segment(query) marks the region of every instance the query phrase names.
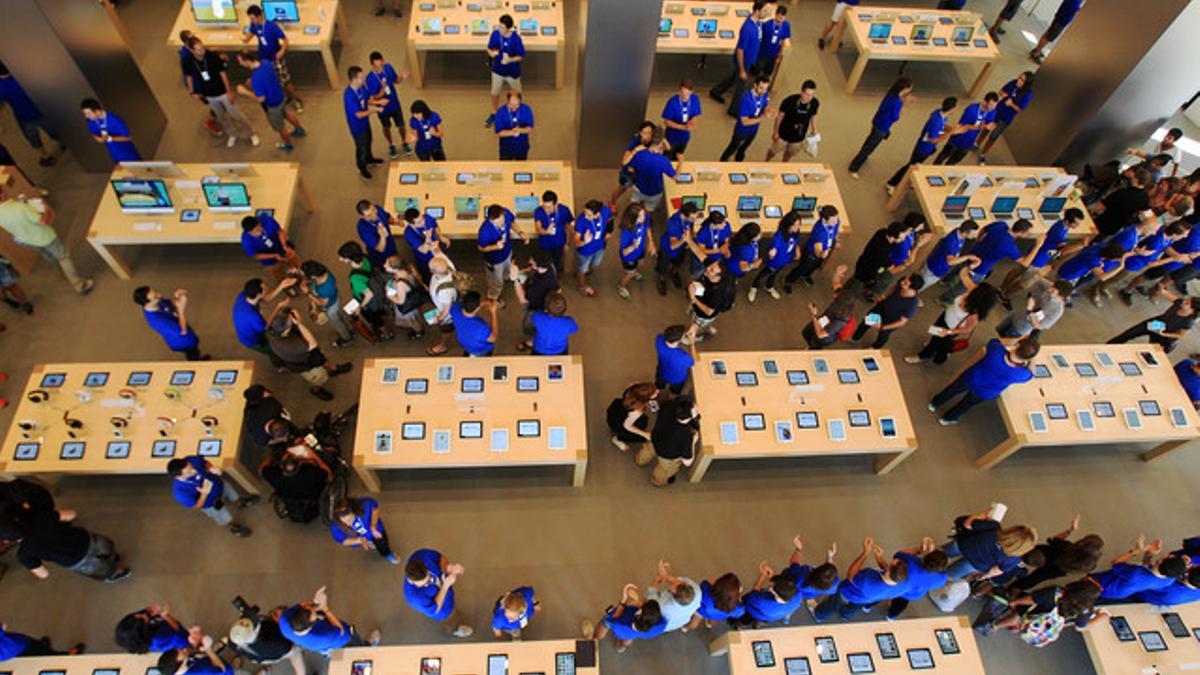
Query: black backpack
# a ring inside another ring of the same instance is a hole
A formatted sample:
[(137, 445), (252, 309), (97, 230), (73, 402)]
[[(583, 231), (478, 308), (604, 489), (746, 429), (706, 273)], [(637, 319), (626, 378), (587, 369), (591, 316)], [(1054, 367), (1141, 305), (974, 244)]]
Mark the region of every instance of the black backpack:
[(371, 300), (363, 305), (364, 309), (370, 312), (382, 312), (385, 308), (385, 302), (387, 302), (386, 285), (381, 276), (372, 271), (368, 271), (360, 268), (350, 270), (350, 277), (358, 276), (365, 277), (367, 281), (367, 287), (371, 292), (372, 296)]

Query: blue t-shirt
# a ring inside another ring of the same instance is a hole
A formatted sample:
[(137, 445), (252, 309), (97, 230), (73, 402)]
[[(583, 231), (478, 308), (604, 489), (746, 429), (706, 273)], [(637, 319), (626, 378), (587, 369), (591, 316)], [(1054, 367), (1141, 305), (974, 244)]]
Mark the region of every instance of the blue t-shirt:
[(655, 346), (657, 354), (657, 376), (668, 384), (681, 386), (685, 383), (694, 364), (694, 360), (689, 352), (679, 347), (668, 346), (664, 336), (660, 334), (655, 337)]
[(262, 25), (250, 24), (249, 31), (257, 38), (259, 59), (266, 61), (274, 61), (280, 49), (282, 40), (286, 39), (286, 35), (280, 26), (273, 21), (267, 20)]
[(511, 228), (515, 218), (514, 214), (505, 208), (502, 225), (498, 226), (490, 220), (485, 219), (478, 231), (477, 240), (479, 247), (486, 247), (502, 242), (504, 246), (500, 249), (483, 252), (484, 260), (493, 265), (500, 264), (508, 260), (511, 254)]
[(879, 571), (872, 569), (861, 569), (853, 578), (843, 580), (839, 586), (839, 591), (843, 599), (851, 603), (867, 606), (902, 595), (907, 589), (905, 584), (888, 584)]
[(540, 355), (555, 355), (564, 354), (568, 351), (570, 335), (577, 333), (579, 329), (576, 321), (570, 317), (556, 317), (541, 311), (535, 311), (530, 315), (530, 320), (534, 327), (534, 334), (532, 342), (532, 349)]
[(189, 645), (189, 632), (183, 625), (174, 626), (162, 619), (155, 617), (150, 621), (155, 625), (148, 648), (148, 652), (161, 652), (173, 649), (186, 649)]
[(985, 354), (980, 361), (970, 367), (964, 375), (970, 391), (984, 401), (997, 398), (1010, 385), (1023, 383), (1031, 380), (1033, 376), (1028, 367), (1011, 365), (1007, 359), (1007, 350), (1001, 341), (993, 338), (987, 343)]
[(731, 611), (727, 612), (720, 610), (715, 607), (712, 593), (712, 585), (708, 580), (700, 582), (701, 594), (701, 602), (697, 612), (701, 616), (710, 621), (717, 622), (724, 621), (728, 619), (738, 619), (745, 615), (745, 607), (739, 602)]
[[(1175, 252), (1181, 255), (1190, 255), (1200, 251), (1200, 227), (1193, 226), (1186, 237), (1173, 243), (1170, 248)], [(1162, 265), (1165, 271), (1173, 271), (1182, 268), (1190, 263), (1183, 262), (1170, 262)], [(1194, 266), (1200, 265), (1200, 259), (1189, 264)]]
[(620, 259), (624, 262), (634, 262), (644, 258), (647, 238), (652, 235), (648, 228), (649, 215), (646, 220), (635, 225), (633, 230), (621, 229), (619, 242), (620, 250)]
[(1017, 90), (1016, 80), (1012, 80), (1002, 88), (1002, 97), (996, 112), (996, 121), (1010, 124), (1018, 114), (1018, 110), (1015, 110), (1006, 103), (1010, 101), (1022, 111), (1028, 106), (1032, 98), (1032, 90), (1027, 90), (1019, 96), (1013, 97)]
[(508, 620), (502, 603), (503, 596), (497, 600), (493, 610), (492, 624), (493, 630), (506, 631), (513, 631), (520, 630), (527, 626), (529, 621), (536, 614), (536, 608), (534, 604), (535, 592), (533, 588), (528, 586), (515, 589), (514, 592), (523, 595), (526, 605), (526, 609), (522, 616), (516, 620)]
[(29, 636), (19, 633), (0, 630), (0, 663), (19, 656), (26, 650), (33, 639)]
[(635, 184), (639, 192), (647, 197), (651, 197), (664, 193), (664, 175), (673, 177), (677, 174), (670, 160), (663, 154), (646, 150), (641, 150), (631, 160), (628, 166), (633, 170)]
[(728, 267), (736, 279), (740, 278), (749, 273), (741, 268), (741, 263), (753, 264), (754, 261), (758, 259), (759, 249), (758, 241), (753, 241), (747, 244), (731, 248), (731, 256), (728, 262)]
[(212, 486), (201, 508), (211, 508), (221, 499), (223, 492), (223, 481), (221, 477), (211, 472), (207, 466), (207, 462), (204, 458), (196, 456), (185, 457), (185, 461), (197, 472), (189, 478), (175, 477), (173, 481), (173, 494), (176, 501), (185, 507), (190, 509), (198, 502), (203, 483), (211, 483)]
[(574, 218), (569, 206), (558, 204), (552, 213), (547, 213), (545, 209), (540, 207), (534, 211), (534, 221), (545, 230), (553, 231), (549, 234), (540, 234), (537, 239), (542, 249), (551, 250), (562, 249), (566, 243), (566, 233)]
[(780, 23), (770, 19), (762, 24), (762, 42), (760, 52), (760, 59), (774, 60), (779, 56), (785, 39), (791, 38), (792, 34), (790, 22), (786, 19)]
[(223, 662), (221, 667), (215, 666), (207, 655), (201, 652), (190, 655), (185, 664), (186, 673), (189, 675), (234, 675), (233, 667)]
[[(687, 124), (689, 120), (702, 115), (700, 98), (693, 92), (687, 101), (682, 101), (678, 94), (671, 97), (666, 103), (662, 112), (662, 118), (680, 124)], [(677, 149), (686, 146), (692, 136), (690, 131), (675, 129), (667, 127), (663, 133), (671, 147)]]
[(892, 265), (902, 265), (906, 263), (915, 243), (915, 233), (910, 232), (899, 241), (891, 245), (889, 252), (889, 263)]
[(390, 114), (400, 111), (400, 102), (396, 85), (399, 77), (393, 66), (385, 62), (382, 73), (377, 73), (373, 70), (369, 70), (365, 77), (365, 86), (368, 93), (371, 97), (378, 97), (382, 92), (387, 100), (383, 107), (383, 114)]
[(1135, 247), (1148, 252), (1127, 257), (1124, 263), (1124, 269), (1128, 271), (1141, 271), (1149, 264), (1159, 259), (1170, 243), (1163, 231), (1159, 231), (1144, 238)]
[(803, 602), (803, 598), (798, 592), (788, 602), (780, 602), (770, 590), (752, 590), (743, 597), (744, 612), (759, 622), (789, 621), (791, 616)]
[[(706, 221), (700, 228), (695, 236), (695, 242), (703, 248), (710, 249), (718, 249), (727, 241), (732, 237), (732, 229), (728, 221), (723, 222), (722, 224), (714, 228), (712, 223)], [(722, 253), (715, 253), (707, 255), (706, 262), (723, 259)]]
[(1120, 264), (1120, 260), (1105, 260), (1096, 246), (1088, 246), (1062, 264), (1058, 272), (1060, 278), (1069, 281), (1077, 281), (1098, 267), (1104, 272), (1110, 271)]
[(906, 563), (908, 576), (904, 585), (905, 591), (899, 596), (910, 601), (918, 601), (929, 592), (944, 587), (948, 579), (946, 571), (934, 572), (924, 569), (921, 559), (914, 555), (903, 552), (897, 552), (893, 557)]
[[(985, 111), (980, 103), (971, 103), (964, 111), (958, 122), (961, 125), (988, 124), (994, 121), (996, 116), (996, 110)], [(968, 149), (975, 146), (980, 129), (973, 129), (951, 136), (948, 142), (955, 147), (962, 149)]]
[(334, 277), (331, 273), (326, 273), (324, 281), (318, 282), (314, 282), (310, 281), (312, 291), (315, 296), (323, 301), (321, 309), (325, 310), (338, 305), (338, 293), (336, 281)]
[(417, 137), (415, 151), (420, 155), (428, 155), (443, 150), (442, 138), (433, 134), (433, 130), (443, 123), (439, 113), (431, 111), (424, 119), (418, 119), (410, 116), (409, 125), (416, 133)]
[(344, 624), (340, 629), (324, 618), (320, 619), (303, 635), (297, 633), (291, 628), (290, 619), (302, 607), (298, 604), (285, 610), (280, 616), (278, 622), (281, 634), (286, 638), (301, 648), (327, 655), (332, 651), (346, 646), (352, 639), (351, 630)]
[(903, 100), (897, 95), (887, 95), (881, 102), (872, 121), (874, 127), (880, 131), (885, 133), (889, 133), (891, 128), (899, 118), (903, 104)]
[(262, 60), (259, 65), (251, 73), (251, 87), (256, 97), (262, 97), (262, 104), (268, 107), (275, 107), (283, 104), (285, 100), (285, 94), (272, 61)]
[(605, 246), (605, 236), (609, 222), (612, 217), (612, 213), (608, 206), (603, 206), (595, 219), (590, 217), (584, 212), (575, 220), (575, 230), (580, 238), (584, 238), (587, 232), (591, 232), (592, 240), (578, 247), (577, 254), (589, 256), (603, 250)]
[(1034, 269), (1042, 269), (1051, 262), (1053, 253), (1057, 251), (1066, 242), (1069, 230), (1063, 220), (1058, 220), (1049, 229), (1041, 246), (1032, 260), (1030, 267)]
[(613, 616), (618, 608), (614, 607), (611, 611), (606, 612), (604, 620), (614, 637), (619, 640), (629, 640), (650, 639), (664, 633), (667, 621), (665, 617), (662, 618), (648, 630), (644, 632), (638, 631), (632, 626), (637, 614), (637, 609), (633, 607), (625, 607), (620, 616)]
[(40, 119), (42, 115), (36, 105), (20, 85), (15, 78), (11, 76), (0, 77), (0, 100), (8, 104), (11, 108), (17, 120), (21, 122), (31, 122)]
[(1196, 402), (1200, 401), (1200, 376), (1193, 371), (1193, 367), (1196, 362), (1192, 359), (1185, 359), (1174, 366), (1174, 370), (1181, 385), (1189, 396), (1189, 400)]
[(1054, 21), (1064, 27), (1064, 28), (1072, 22), (1085, 0), (1063, 0), (1054, 16)]
[(804, 600), (818, 598), (836, 593), (838, 588), (838, 581), (835, 577), (830, 587), (826, 589), (820, 589), (806, 585), (808, 579), (812, 572), (811, 566), (792, 562), (783, 573), (795, 581), (797, 589), (797, 596)]
[(804, 250), (815, 255), (815, 245), (819, 243), (822, 247), (822, 253), (826, 254), (831, 251), (836, 242), (840, 229), (840, 219), (835, 221), (832, 225), (826, 223), (824, 219), (819, 219), (814, 225), (804, 245)]
[(964, 242), (957, 228), (948, 233), (937, 242), (926, 261), (926, 266), (930, 272), (940, 277), (946, 276), (950, 271), (951, 267), (947, 259), (959, 255), (964, 245)]
[[(263, 231), (262, 235), (256, 236), (244, 230), (241, 237), (241, 242), (246, 255), (252, 257), (256, 255), (266, 253), (282, 255), (285, 253), (279, 235), (281, 229), (279, 223), (272, 217), (264, 214), (257, 216), (259, 222), (262, 226)], [(278, 261), (266, 259), (258, 261), (264, 266), (274, 265)]]
[(1175, 583), (1174, 579), (1159, 576), (1145, 566), (1126, 563), (1115, 564), (1111, 569), (1091, 575), (1103, 587), (1099, 598), (1117, 600), (1128, 598), (1138, 593), (1163, 589)]
[(479, 316), (469, 316), (464, 313), (461, 303), (456, 303), (451, 306), (449, 313), (455, 329), (456, 336), (462, 348), (470, 354), (480, 356), (490, 353), (494, 348), (494, 343), (488, 341), (492, 334), (491, 326)]
[[(1138, 232), (1138, 225), (1132, 224), (1124, 227), (1119, 230), (1103, 243), (1118, 243), (1124, 251), (1129, 252), (1138, 244), (1140, 236)], [(1091, 244), (1097, 248), (1102, 248), (1096, 244)]]
[(756, 135), (761, 123), (746, 125), (742, 123), (742, 117), (757, 118), (763, 114), (768, 104), (769, 94), (756, 95), (753, 91), (748, 90), (743, 93), (739, 103), (738, 112), (738, 118), (735, 124), (734, 135), (743, 137)]
[(232, 320), (239, 342), (247, 347), (254, 348), (258, 347), (265, 342), (266, 323), (257, 306), (248, 302), (244, 291), (237, 295), (233, 308)]
[[(88, 129), (93, 135), (102, 136), (106, 132), (111, 137), (131, 137), (131, 131), (123, 119), (109, 110), (102, 119), (94, 120), (87, 120)], [(132, 141), (110, 141), (104, 143), (112, 160), (116, 163), (128, 161), (141, 161), (140, 156)]]
[[(762, 35), (761, 25), (751, 17), (746, 17), (739, 31), (739, 35), (735, 50), (740, 49), (743, 53), (743, 64), (747, 71), (754, 65), (758, 58), (761, 49)], [(735, 51), (733, 58), (736, 64), (737, 55)]]
[(946, 120), (940, 109), (932, 112), (923, 127), (917, 143), (917, 149), (920, 154), (925, 156), (932, 155), (937, 148), (937, 144), (933, 140), (942, 134), (945, 129)]
[[(534, 127), (534, 119), (532, 111), (529, 105), (522, 102), (515, 113), (506, 105), (502, 105), (496, 112), (494, 127), (496, 133), (522, 127)], [(498, 140), (501, 157), (520, 156), (528, 153), (530, 147), (529, 134), (523, 133), (516, 136), (502, 137)]]
[[(340, 520), (336, 520), (330, 524), (331, 535), (335, 542), (341, 544), (347, 539), (357, 536), (373, 541), (376, 539), (371, 529), (371, 522), (379, 506), (377, 501), (368, 497), (363, 497), (355, 500), (362, 512), (362, 516), (356, 516), (353, 522), (348, 527), (355, 533), (353, 535), (346, 533), (346, 526)], [(380, 532), (384, 531), (383, 523), (380, 519), (379, 526)]]
[(521, 78), (521, 61), (502, 64), (502, 55), (507, 54), (511, 57), (522, 57), (526, 54), (522, 39), (516, 30), (512, 31), (509, 36), (505, 37), (501, 34), (500, 30), (496, 29), (491, 33), (488, 44), (487, 49), (500, 51), (492, 60), (491, 65), (492, 72), (503, 77), (516, 78)]
[(433, 250), (421, 252), (420, 247), (425, 245), (427, 232), (431, 241), (437, 242), (439, 238), (437, 221), (431, 215), (425, 214), (415, 223), (406, 223), (403, 235), (406, 242), (410, 247), (414, 258), (419, 266), (426, 268), (434, 256)]
[(1021, 252), (1007, 225), (1003, 222), (998, 221), (983, 228), (977, 241), (969, 252), (978, 257), (980, 262), (971, 272), (975, 278), (985, 278), (997, 263), (1007, 259), (1016, 259), (1021, 257)]
[[(660, 249), (668, 254), (673, 255), (686, 246), (682, 239), (690, 224), (684, 217), (681, 211), (676, 211), (668, 220), (666, 228), (664, 233), (660, 239)], [(680, 241), (673, 248), (670, 241), (672, 238)]]
[(369, 116), (358, 117), (357, 113), (367, 111), (370, 96), (365, 86), (356, 89), (348, 84), (343, 93), (343, 101), (346, 120), (350, 134), (354, 137), (370, 132), (370, 121)]
[(433, 581), (422, 587), (414, 586), (406, 577), (403, 584), (403, 594), (407, 603), (415, 610), (436, 621), (446, 620), (454, 611), (455, 604), (454, 589), (449, 589), (440, 612), (436, 605), (436, 598), (441, 589), (442, 579), (441, 561), (442, 555), (437, 551), (430, 549), (420, 549), (412, 554), (408, 560), (420, 560), (428, 570)]
[(793, 262), (800, 237), (799, 233), (785, 233), (777, 231), (773, 237), (770, 249), (774, 253), (773, 257), (768, 256), (767, 265), (770, 270), (775, 271), (782, 269)]
[(175, 351), (184, 351), (198, 345), (198, 337), (189, 324), (185, 333), (180, 334), (178, 313), (173, 302), (164, 298), (159, 301), (157, 310), (143, 310), (145, 318), (150, 327), (160, 334), (169, 348)]
[[(390, 233), (391, 215), (380, 205), (376, 204), (377, 221), (369, 221), (361, 217), (357, 222), (357, 233), (364, 246), (364, 250), (373, 264), (381, 266), (387, 258), (399, 254), (394, 240)], [(381, 253), (376, 248), (380, 240), (377, 226), (381, 222), (389, 233), (384, 241), (384, 249)]]
[(1160, 589), (1144, 591), (1137, 594), (1137, 600), (1157, 606), (1171, 606), (1192, 603), (1200, 600), (1200, 590), (1179, 581), (1175, 581), (1170, 585)]

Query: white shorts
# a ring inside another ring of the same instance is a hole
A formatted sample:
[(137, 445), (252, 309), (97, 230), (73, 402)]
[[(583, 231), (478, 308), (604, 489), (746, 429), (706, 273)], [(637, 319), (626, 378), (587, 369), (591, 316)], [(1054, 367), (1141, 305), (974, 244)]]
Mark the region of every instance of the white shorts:
[(515, 78), (502, 76), (492, 71), (491, 76), (491, 95), (496, 96), (500, 95), (503, 90), (504, 85), (507, 84), (511, 91), (522, 92), (522, 87), (520, 78)]
[(836, 24), (841, 19), (848, 6), (847, 4), (839, 1), (835, 5), (830, 21)]

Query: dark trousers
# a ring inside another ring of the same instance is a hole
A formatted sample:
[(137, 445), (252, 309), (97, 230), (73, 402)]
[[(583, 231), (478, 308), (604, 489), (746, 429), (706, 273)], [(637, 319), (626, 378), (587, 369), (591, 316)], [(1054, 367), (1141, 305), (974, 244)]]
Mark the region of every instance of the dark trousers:
[(357, 168), (361, 171), (366, 171), (368, 166), (368, 162), (372, 157), (371, 144), (372, 146), (372, 135), (369, 127), (366, 132), (353, 136), (355, 148), (355, 161)]
[(673, 254), (669, 253), (665, 247), (660, 247), (657, 254), (655, 270), (657, 274), (665, 276), (669, 273), (677, 275), (679, 270), (684, 263), (688, 250), (686, 246), (682, 246), (678, 251)]
[(730, 74), (709, 92), (718, 97), (723, 97), (726, 92), (732, 90), (732, 97), (727, 110), (730, 116), (737, 116), (741, 98), (747, 87), (760, 74), (757, 68), (757, 63), (746, 65), (748, 79), (744, 80), (740, 79), (735, 56)]
[(658, 389), (669, 389), (670, 392), (676, 396), (682, 395), (687, 382), (676, 384), (669, 384), (664, 380), (656, 376), (655, 384)]
[(881, 142), (887, 138), (889, 134), (872, 125), (871, 129), (858, 152), (850, 162), (849, 169), (852, 172), (857, 172)]
[(202, 356), (198, 345), (179, 351), (184, 354), (187, 361), (197, 361), (201, 360)]
[(907, 599), (901, 597), (897, 597), (892, 599), (887, 610), (886, 618), (893, 619), (897, 617), (907, 608), (910, 603)]
[[(964, 372), (931, 399), (931, 404), (938, 408), (944, 405), (957, 396), (962, 395), (961, 399), (940, 417), (949, 421), (958, 421), (963, 414), (983, 400), (969, 390)], [(932, 338), (935, 340), (940, 338)]]
[(947, 142), (934, 160), (934, 164), (942, 164), (953, 165), (959, 163), (968, 153), (969, 148), (960, 148), (948, 142)]
[(931, 336), (918, 355), (922, 360), (932, 359), (935, 364), (943, 364), (947, 360), (957, 336), (953, 335), (946, 336)]
[(436, 150), (429, 153), (422, 153), (418, 152), (417, 156), (420, 161), (446, 161), (446, 156), (443, 150)]
[(563, 271), (564, 248), (560, 246), (561, 247), (543, 248), (543, 250), (547, 252), (550, 257), (555, 269), (556, 275), (561, 275)]
[(1148, 337), (1150, 343), (1160, 345), (1169, 354), (1174, 348), (1176, 341), (1162, 336), (1152, 332), (1146, 327), (1147, 322), (1143, 321), (1136, 324), (1108, 341), (1108, 344), (1122, 344), (1143, 336)]
[(1054, 564), (1050, 560), (1048, 563), (1032, 571), (1024, 577), (1016, 580), (1009, 585), (1009, 589), (1016, 589), (1027, 592), (1046, 582), (1065, 576), (1067, 574)]
[(786, 286), (790, 286), (802, 278), (809, 279), (822, 266), (824, 259), (807, 250), (802, 250), (799, 263), (786, 275), (784, 282)]
[(730, 141), (720, 157), (720, 161), (724, 162), (728, 161), (732, 157), (738, 162), (744, 161), (747, 150), (754, 140), (757, 132), (748, 136), (740, 136), (735, 132), (732, 136)]
[(886, 183), (894, 187), (901, 182), (909, 168), (913, 165), (918, 164), (922, 162), (929, 157), (933, 153), (924, 153), (920, 151), (919, 145), (913, 147), (914, 148), (907, 163), (900, 168)]
[[(893, 331), (892, 329), (885, 330), (881, 328), (878, 332), (877, 336), (871, 347), (873, 349), (880, 349), (884, 347), (888, 341)], [(855, 341), (861, 340), (872, 327), (867, 325), (865, 321), (859, 323), (851, 338)], [(881, 314), (881, 308), (877, 305), (867, 312), (872, 313)]]
[(381, 536), (373, 540), (376, 550), (380, 556), (386, 559), (390, 558), (393, 554), (390, 545), (386, 529), (384, 529), (381, 521)]
[(767, 265), (763, 265), (754, 278), (751, 284), (753, 288), (774, 288), (777, 275), (783, 269), (772, 269)]

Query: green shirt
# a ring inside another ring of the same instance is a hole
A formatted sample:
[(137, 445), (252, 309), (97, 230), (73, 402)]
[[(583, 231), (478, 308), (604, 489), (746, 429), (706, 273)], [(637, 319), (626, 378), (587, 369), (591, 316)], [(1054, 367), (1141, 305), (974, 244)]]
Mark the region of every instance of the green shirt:
[(369, 276), (373, 270), (372, 266), (369, 260), (364, 258), (362, 265), (358, 270), (367, 274), (356, 273), (352, 272), (349, 279), (351, 292), (353, 298), (361, 301), (369, 285)]
[(57, 237), (56, 232), (48, 226), (41, 223), (41, 214), (28, 204), (15, 199), (10, 199), (0, 203), (0, 227), (9, 232), (17, 243), (33, 247), (44, 247), (53, 242)]

